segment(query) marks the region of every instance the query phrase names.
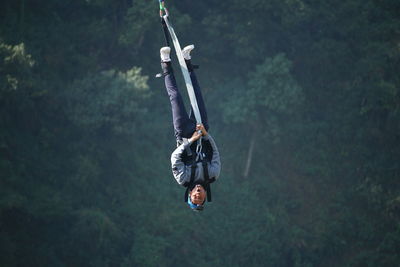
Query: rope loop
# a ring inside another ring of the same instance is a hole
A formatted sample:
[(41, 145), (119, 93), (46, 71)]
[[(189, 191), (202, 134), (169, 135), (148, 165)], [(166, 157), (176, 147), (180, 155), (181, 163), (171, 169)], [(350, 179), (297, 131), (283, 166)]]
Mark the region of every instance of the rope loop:
[(198, 159), (203, 160), (202, 149), (202, 138), (200, 137), (197, 142), (196, 153), (197, 154), (196, 158), (196, 162), (198, 161), (200, 160)]

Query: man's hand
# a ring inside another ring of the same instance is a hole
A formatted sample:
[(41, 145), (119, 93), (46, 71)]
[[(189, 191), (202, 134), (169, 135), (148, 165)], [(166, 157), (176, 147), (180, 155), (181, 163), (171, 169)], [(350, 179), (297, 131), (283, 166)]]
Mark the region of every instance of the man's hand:
[(193, 134), (191, 138), (190, 137), (189, 142), (193, 143), (194, 142), (198, 140), (201, 136), (206, 136), (208, 134), (203, 124), (200, 124), (196, 125), (196, 130)]
[(204, 136), (208, 135), (208, 133), (205, 128), (203, 124), (198, 124), (196, 127), (196, 131), (200, 131), (199, 130), (201, 131), (203, 136)]
[(192, 143), (198, 140), (202, 135), (202, 133), (197, 131), (195, 131), (192, 136), (189, 140), (190, 143)]

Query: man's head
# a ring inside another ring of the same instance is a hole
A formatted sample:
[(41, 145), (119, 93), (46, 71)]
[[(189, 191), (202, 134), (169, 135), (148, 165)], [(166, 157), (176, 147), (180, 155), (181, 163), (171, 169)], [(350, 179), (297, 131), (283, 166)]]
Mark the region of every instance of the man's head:
[(204, 188), (201, 184), (196, 184), (190, 192), (188, 198), (188, 203), (191, 208), (195, 210), (202, 210), (206, 199), (206, 192)]

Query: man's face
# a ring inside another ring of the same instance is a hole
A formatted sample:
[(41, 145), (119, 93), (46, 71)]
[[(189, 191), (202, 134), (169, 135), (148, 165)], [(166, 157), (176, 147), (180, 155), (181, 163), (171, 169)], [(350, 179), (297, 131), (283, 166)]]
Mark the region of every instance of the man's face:
[(192, 190), (190, 193), (191, 202), (194, 204), (201, 205), (205, 200), (206, 194), (205, 190), (203, 186), (199, 184), (197, 184)]

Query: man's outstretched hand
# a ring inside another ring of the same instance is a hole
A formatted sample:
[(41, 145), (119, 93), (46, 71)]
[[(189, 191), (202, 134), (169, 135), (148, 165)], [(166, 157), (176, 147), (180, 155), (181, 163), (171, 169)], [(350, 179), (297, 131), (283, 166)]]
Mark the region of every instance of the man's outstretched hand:
[(201, 136), (205, 136), (209, 134), (208, 133), (205, 128), (203, 124), (200, 124), (196, 125), (196, 130), (193, 134), (191, 138), (188, 140), (192, 143), (198, 140)]

